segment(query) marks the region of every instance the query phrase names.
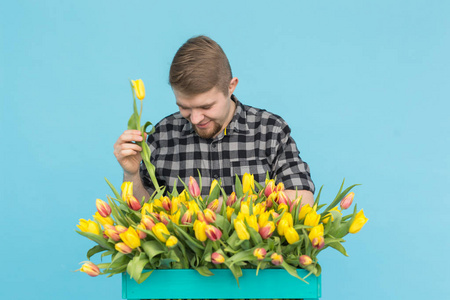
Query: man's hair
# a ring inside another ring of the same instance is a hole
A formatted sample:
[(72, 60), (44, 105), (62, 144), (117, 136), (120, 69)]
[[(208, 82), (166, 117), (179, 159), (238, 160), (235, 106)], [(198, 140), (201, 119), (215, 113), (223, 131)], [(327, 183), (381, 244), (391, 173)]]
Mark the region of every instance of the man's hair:
[(175, 55), (171, 65), (169, 77), (169, 82), (172, 88), (184, 94), (192, 96), (200, 94), (208, 91), (215, 87), (225, 95), (228, 95), (228, 89), (232, 76), (231, 68), (228, 60), (222, 48), (214, 41), (210, 38), (205, 36), (198, 36), (190, 39), (180, 47)]

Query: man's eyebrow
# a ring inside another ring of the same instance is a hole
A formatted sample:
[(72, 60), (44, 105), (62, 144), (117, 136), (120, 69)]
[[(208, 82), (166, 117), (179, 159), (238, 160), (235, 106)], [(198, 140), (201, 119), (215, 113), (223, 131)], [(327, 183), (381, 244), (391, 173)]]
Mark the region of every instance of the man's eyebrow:
[(181, 104), (177, 102), (176, 101), (176, 105), (184, 109), (195, 108), (205, 109), (210, 107), (214, 105), (214, 102), (210, 103), (207, 103), (203, 105), (194, 107), (186, 107)]

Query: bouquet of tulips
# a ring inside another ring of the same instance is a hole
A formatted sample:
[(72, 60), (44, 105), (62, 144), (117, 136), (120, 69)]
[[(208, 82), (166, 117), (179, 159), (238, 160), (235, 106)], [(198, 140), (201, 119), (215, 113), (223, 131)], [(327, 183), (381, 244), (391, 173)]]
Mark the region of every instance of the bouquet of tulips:
[[(202, 189), (201, 174), (198, 181), (191, 176), (188, 183), (182, 182), (185, 188), (180, 194), (175, 187), (171, 192), (155, 184), (156, 190), (150, 198), (139, 200), (133, 196), (133, 182), (123, 182), (120, 194), (110, 182), (106, 180), (115, 196), (107, 196), (107, 201), (97, 199), (94, 220), (80, 220), (78, 233), (97, 243), (87, 254), (88, 261), (94, 254), (101, 253), (101, 257), (111, 256), (110, 262), (97, 264), (87, 261), (79, 270), (93, 276), (104, 274), (111, 276), (118, 273), (126, 272), (140, 284), (152, 273), (143, 270), (168, 269), (194, 269), (204, 276), (214, 275), (211, 269), (228, 268), (237, 280), (242, 276), (242, 268), (253, 268), (257, 271), (267, 268), (283, 268), (293, 276), (305, 281), (306, 277), (300, 278), (295, 269), (302, 268), (317, 276), (322, 272), (316, 256), (325, 249), (333, 248), (347, 256), (346, 250), (342, 245), (345, 234), (358, 232), (368, 220), (361, 209), (358, 213), (356, 205), (351, 213), (344, 216), (342, 212), (352, 205), (354, 194), (351, 190), (356, 184), (344, 189), (344, 181), (333, 201), (328, 205), (320, 204), (321, 187), (313, 206), (301, 204), (301, 196), (291, 200), (285, 195), (283, 183), (267, 177), (263, 185), (254, 181), (252, 174), (244, 174), (242, 178), (236, 176), (234, 193), (227, 195), (217, 180), (213, 181), (208, 196), (203, 198), (199, 193)], [(129, 128), (139, 128), (143, 133), (148, 125), (140, 127), (140, 116), (134, 103), (135, 110), (129, 122)], [(143, 160), (150, 172), (154, 171), (150, 162), (150, 150), (142, 153)], [(132, 81), (134, 95), (142, 95), (143, 84)]]

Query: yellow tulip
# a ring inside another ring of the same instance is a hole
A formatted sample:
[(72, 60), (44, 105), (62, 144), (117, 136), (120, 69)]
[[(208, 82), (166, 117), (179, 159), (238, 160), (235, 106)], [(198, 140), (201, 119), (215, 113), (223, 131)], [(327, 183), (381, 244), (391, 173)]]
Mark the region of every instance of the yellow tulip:
[(308, 204), (306, 204), (302, 206), (300, 210), (299, 216), (299, 220), (304, 219), (307, 214), (312, 210), (312, 207)]
[(188, 203), (188, 207), (189, 211), (191, 211), (192, 214), (196, 213), (197, 214), (200, 210), (199, 206), (198, 205), (195, 201), (196, 200), (192, 200)]
[(153, 203), (144, 203), (141, 209), (141, 214), (144, 215), (148, 215), (154, 211)]
[[(311, 226), (315, 226), (319, 224), (320, 218), (321, 217), (319, 213), (318, 215), (317, 213), (313, 208), (306, 216), (304, 221), (304, 225)], [(312, 228), (307, 228), (308, 231), (312, 230), (310, 229)]]
[(166, 242), (166, 246), (169, 248), (173, 247), (178, 243), (178, 239), (174, 236), (173, 235), (169, 237)]
[(214, 179), (211, 185), (210, 189), (209, 194), (211, 194), (216, 186), (217, 184), (218, 186), (218, 181), (215, 179)]
[(143, 82), (141, 79), (137, 79), (139, 80), (132, 81), (132, 83), (136, 96), (139, 100), (143, 100), (145, 97), (145, 87)]
[(250, 239), (250, 235), (245, 225), (244, 221), (235, 219), (235, 223), (234, 226), (240, 240), (248, 240)]
[(280, 214), (284, 212), (287, 212), (289, 209), (288, 205), (284, 203), (281, 204), (279, 204), (278, 209), (278, 210)]
[(181, 215), (181, 211), (180, 211), (176, 212), (177, 213), (171, 215), (170, 218), (172, 222), (178, 225), (179, 225), (180, 215)]
[(259, 215), (265, 212), (266, 207), (266, 203), (264, 202), (263, 202), (256, 204), (253, 208), (253, 212), (255, 215)]
[(202, 221), (196, 220), (193, 227), (194, 229), (196, 239), (202, 242), (206, 241), (207, 238), (205, 230), (207, 223)]
[(265, 226), (265, 225), (269, 220), (270, 214), (272, 213), (268, 212), (264, 212), (260, 214), (258, 218), (258, 225), (261, 227)]
[(121, 186), (122, 193), (122, 197), (125, 201), (128, 196), (132, 196), (133, 194), (133, 182), (123, 182)]
[(127, 231), (124, 232), (119, 234), (123, 242), (132, 249), (134, 249), (140, 246), (141, 244), (138, 233), (137, 233), (135, 229), (131, 227), (129, 227)]
[(299, 236), (296, 230), (292, 227), (289, 227), (285, 229), (284, 234), (286, 239), (289, 244), (292, 244), (298, 241), (299, 240)]
[(231, 217), (234, 211), (235, 210), (231, 207), (226, 206), (228, 207), (226, 209), (227, 217), (228, 221), (231, 221)]
[(252, 228), (257, 232), (259, 231), (259, 228), (256, 215), (252, 215), (250, 216), (246, 216), (246, 219), (248, 226)]
[(355, 218), (350, 227), (349, 232), (353, 234), (359, 232), (364, 225), (368, 220), (369, 219), (365, 217), (363, 210), (362, 210), (360, 211), (359, 211), (355, 217)]
[(170, 236), (170, 233), (164, 223), (157, 223), (156, 225), (152, 227), (152, 231), (161, 242), (166, 242), (168, 237)]
[(107, 217), (105, 218), (100, 215), (98, 211), (93, 215), (93, 216), (95, 220), (96, 220), (101, 224), (104, 226), (107, 225), (113, 225), (114, 223), (113, 219), (111, 217)]
[(98, 224), (95, 221), (89, 220), (80, 219), (80, 224), (76, 226), (83, 232), (87, 232), (96, 234), (100, 234), (100, 228)]
[(320, 224), (312, 228), (308, 236), (311, 242), (317, 237), (323, 237), (324, 233), (324, 229), (323, 224)]
[(277, 226), (277, 231), (280, 236), (284, 236), (285, 234), (285, 230), (290, 227), (290, 226), (287, 220), (282, 218), (278, 223)]
[(242, 180), (243, 192), (244, 194), (248, 193), (248, 195), (252, 195), (253, 194), (254, 186), (255, 186), (254, 181), (254, 175), (251, 175), (247, 173), (245, 173)]
[(181, 202), (186, 204), (188, 202), (189, 198), (189, 196), (186, 190), (182, 190), (184, 191), (180, 194), (179, 195), (178, 197)]
[(282, 216), (282, 218), (280, 219), (285, 220), (288, 222), (289, 227), (293, 227), (293, 218), (291, 213), (287, 212)]

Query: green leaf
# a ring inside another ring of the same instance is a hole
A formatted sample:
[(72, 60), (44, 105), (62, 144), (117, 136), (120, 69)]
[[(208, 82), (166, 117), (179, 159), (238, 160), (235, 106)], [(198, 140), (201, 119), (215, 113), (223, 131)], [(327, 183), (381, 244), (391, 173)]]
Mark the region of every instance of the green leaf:
[(328, 243), (327, 245), (335, 249), (343, 254), (343, 255), (348, 257), (348, 255), (345, 249), (341, 243), (339, 242), (331, 242), (333, 243)]
[(167, 248), (161, 245), (158, 241), (154, 240), (152, 241), (148, 241), (142, 244), (142, 247), (144, 251), (147, 255), (149, 259), (150, 260), (157, 255), (164, 253), (167, 251)]
[(140, 284), (144, 281), (152, 274), (154, 270), (153, 270), (146, 272), (141, 274), (141, 275), (137, 281), (138, 284)]
[(323, 187), (323, 184), (320, 189), (316, 198), (313, 206), (316, 205), (318, 205), (320, 198)]
[(104, 248), (99, 245), (97, 245), (93, 247), (89, 250), (88, 249), (87, 255), (87, 259), (90, 260), (90, 258), (95, 254), (106, 250), (108, 250)]
[(109, 180), (106, 177), (104, 178), (107, 183), (113, 192), (117, 199), (122, 199), (121, 196)]
[(244, 196), (243, 191), (242, 183), (241, 182), (237, 174), (235, 176), (235, 191), (237, 198), (242, 198)]
[(307, 284), (309, 284), (309, 283), (298, 275), (296, 268), (288, 264), (287, 262), (283, 261), (283, 263), (281, 265), (289, 274), (301, 280)]
[(90, 239), (98, 244), (102, 247), (108, 250), (113, 250), (114, 248), (114, 246), (106, 241), (103, 236), (87, 232), (84, 232), (76, 230), (76, 232)]
[(210, 277), (208, 276), (213, 276), (214, 274), (205, 266), (201, 266), (194, 269), (200, 274), (200, 275)]
[(134, 114), (133, 113), (130, 117), (130, 118), (127, 124), (127, 129), (130, 130), (137, 129), (139, 127), (137, 123), (136, 125), (136, 119)]
[[(342, 193), (338, 193), (338, 194), (332, 203), (325, 209), (323, 213), (326, 213), (331, 209), (338, 205), (338, 204), (348, 193), (353, 187), (360, 185), (361, 184), (354, 184), (343, 191)], [(342, 187), (344, 183), (344, 181), (343, 180), (340, 191), (342, 190)]]
[(116, 250), (109, 250), (106, 252), (102, 253), (101, 258), (105, 257), (106, 256), (111, 255), (118, 252), (114, 251)]
[(151, 130), (152, 131), (147, 131), (147, 127), (149, 126), (153, 126), (153, 124), (149, 121), (147, 121), (141, 128), (142, 133), (143, 132), (145, 132), (149, 135), (152, 134), (155, 130), (154, 126)]
[(131, 259), (130, 257), (119, 252), (114, 256), (114, 257), (112, 260), (110, 266), (109, 264), (109, 269), (120, 268), (118, 267), (126, 266), (129, 262)]
[(127, 267), (127, 271), (129, 275), (130, 273), (131, 278), (135, 279), (137, 283), (139, 279), (145, 266), (149, 261), (147, 258), (145, 253), (140, 253), (139, 256), (135, 256), (130, 262)]

